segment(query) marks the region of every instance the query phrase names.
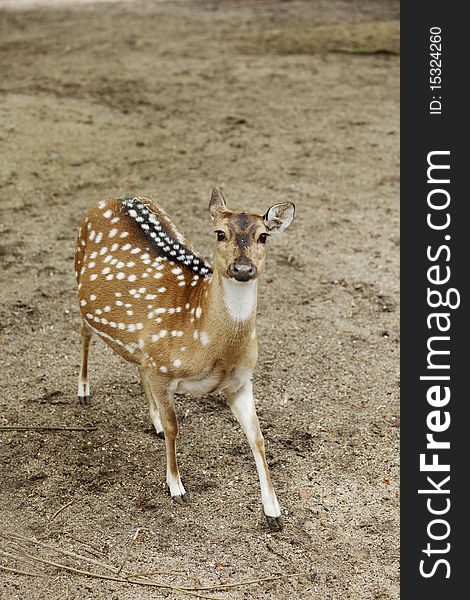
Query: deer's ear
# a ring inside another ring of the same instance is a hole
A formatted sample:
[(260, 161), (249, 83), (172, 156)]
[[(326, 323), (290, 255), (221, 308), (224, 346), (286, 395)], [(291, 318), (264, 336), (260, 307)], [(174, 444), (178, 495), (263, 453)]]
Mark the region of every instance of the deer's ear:
[(263, 217), (264, 223), (268, 231), (272, 233), (280, 233), (286, 229), (289, 226), (293, 219), (295, 214), (295, 205), (289, 201), (271, 206)]
[(225, 199), (222, 194), (221, 190), (217, 187), (212, 187), (209, 205), (209, 209), (211, 213), (213, 220), (219, 212), (220, 211), (227, 207)]

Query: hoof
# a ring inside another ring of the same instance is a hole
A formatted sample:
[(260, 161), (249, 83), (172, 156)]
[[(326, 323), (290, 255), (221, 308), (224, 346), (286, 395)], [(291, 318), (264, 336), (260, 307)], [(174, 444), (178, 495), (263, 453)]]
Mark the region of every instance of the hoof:
[(283, 530), (283, 521), (281, 516), (277, 517), (266, 516), (267, 521), (270, 531), (275, 532), (279, 532)]
[(163, 440), (165, 439), (165, 435), (163, 431), (159, 431), (161, 432), (156, 432), (156, 434), (159, 438)]
[(188, 495), (187, 493), (183, 495), (178, 495), (172, 496), (172, 500), (176, 503), (180, 505), (182, 505), (187, 504), (189, 500)]
[(167, 492), (170, 496), (172, 501), (176, 503), (181, 505), (186, 504), (189, 502), (189, 493), (187, 492), (183, 493), (185, 494), (171, 496), (170, 487), (166, 483), (166, 488)]
[(91, 399), (90, 395), (86, 395), (88, 396), (78, 396), (78, 398), (79, 404), (83, 405), (87, 405), (90, 404)]

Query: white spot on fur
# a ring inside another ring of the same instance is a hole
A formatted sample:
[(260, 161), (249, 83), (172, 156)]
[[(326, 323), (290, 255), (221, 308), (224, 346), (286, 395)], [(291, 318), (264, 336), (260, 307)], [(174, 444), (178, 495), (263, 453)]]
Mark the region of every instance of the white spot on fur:
[(209, 343), (210, 339), (206, 331), (201, 331), (200, 338), (200, 340), (201, 344), (205, 346), (206, 345)]

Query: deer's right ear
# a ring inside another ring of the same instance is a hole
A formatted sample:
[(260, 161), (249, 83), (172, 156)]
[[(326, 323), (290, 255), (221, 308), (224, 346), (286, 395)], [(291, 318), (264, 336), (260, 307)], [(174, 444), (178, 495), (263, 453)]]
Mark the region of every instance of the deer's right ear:
[(223, 210), (226, 206), (226, 201), (222, 194), (221, 190), (217, 187), (212, 187), (209, 205), (209, 209), (211, 213), (213, 219), (215, 218), (219, 211)]

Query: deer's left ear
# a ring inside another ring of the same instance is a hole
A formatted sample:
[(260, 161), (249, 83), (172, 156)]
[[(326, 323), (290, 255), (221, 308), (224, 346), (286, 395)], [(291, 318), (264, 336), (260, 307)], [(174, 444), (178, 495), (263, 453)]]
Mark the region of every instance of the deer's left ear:
[(295, 214), (295, 205), (289, 201), (271, 206), (263, 217), (264, 223), (268, 231), (275, 233), (280, 233), (286, 229), (289, 226), (293, 219)]

